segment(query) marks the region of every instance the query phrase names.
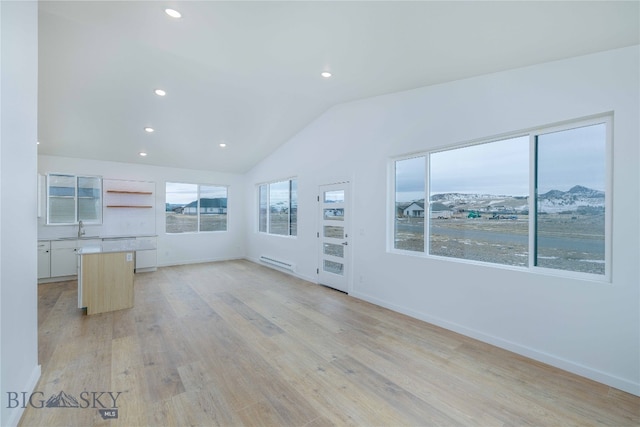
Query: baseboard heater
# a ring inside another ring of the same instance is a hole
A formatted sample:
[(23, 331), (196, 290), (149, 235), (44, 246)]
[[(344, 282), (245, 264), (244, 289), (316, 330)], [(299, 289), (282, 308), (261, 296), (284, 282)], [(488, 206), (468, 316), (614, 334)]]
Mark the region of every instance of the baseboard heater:
[(288, 262), (279, 260), (265, 256), (260, 256), (259, 260), (264, 263), (288, 270), (293, 271), (294, 271), (294, 265)]

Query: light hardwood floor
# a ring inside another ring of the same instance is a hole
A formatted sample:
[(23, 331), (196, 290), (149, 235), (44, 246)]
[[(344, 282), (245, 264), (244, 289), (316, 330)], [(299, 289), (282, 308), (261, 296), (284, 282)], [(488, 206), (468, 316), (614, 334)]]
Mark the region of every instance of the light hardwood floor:
[(64, 391), (82, 406), (92, 403), (93, 392), (122, 392), (117, 398), (118, 419), (103, 419), (94, 406), (111, 406), (109, 394), (97, 395), (99, 401), (87, 408), (38, 408), (28, 405), (20, 426), (330, 426), (450, 426), (636, 426), (640, 424), (640, 398), (333, 291), (246, 261), (234, 261), (163, 268), (135, 276), (135, 308), (86, 317), (77, 307), (76, 281), (39, 285), (39, 353), (42, 373), (33, 404)]

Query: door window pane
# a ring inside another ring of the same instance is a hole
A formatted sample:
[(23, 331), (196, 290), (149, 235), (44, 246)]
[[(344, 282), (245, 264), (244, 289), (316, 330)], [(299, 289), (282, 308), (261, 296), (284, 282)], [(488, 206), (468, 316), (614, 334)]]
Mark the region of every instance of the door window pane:
[(344, 203), (344, 190), (331, 190), (333, 191), (328, 191), (324, 192), (324, 197), (323, 199), (324, 203)]
[(323, 248), (323, 252), (325, 255), (329, 255), (341, 258), (344, 258), (344, 245), (338, 244), (324, 243)]
[(324, 271), (340, 275), (343, 275), (344, 267), (345, 266), (341, 263), (336, 262), (328, 260), (324, 259), (326, 260), (323, 260), (323, 267)]
[(424, 211), (425, 183), (425, 156), (395, 161), (395, 210), (394, 233), (394, 248), (419, 252), (424, 252)]
[(329, 238), (343, 239), (344, 237), (344, 228), (341, 226), (324, 226), (323, 229), (323, 236)]
[(536, 146), (537, 158), (536, 238), (535, 243), (536, 253), (535, 266), (598, 274), (605, 274), (605, 201), (606, 179), (606, 125), (602, 123), (537, 136)]
[(324, 214), (324, 216), (323, 214), (325, 220), (330, 220), (343, 221), (344, 219), (344, 208), (331, 208), (329, 209), (325, 209), (323, 210)]

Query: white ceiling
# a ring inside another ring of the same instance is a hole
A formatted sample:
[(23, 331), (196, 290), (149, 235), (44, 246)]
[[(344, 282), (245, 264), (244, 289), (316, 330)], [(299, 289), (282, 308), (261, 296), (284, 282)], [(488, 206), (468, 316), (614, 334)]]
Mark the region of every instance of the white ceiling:
[[(339, 103), (640, 43), (639, 1), (615, 2), (476, 2), (322, 2), (106, 1), (40, 1), (39, 22), (39, 154), (44, 154), (239, 173), (245, 172), (329, 108)], [(173, 7), (184, 15), (178, 21), (164, 14), (165, 7)], [(168, 92), (162, 99), (152, 92), (159, 87)], [(330, 80), (319, 76), (324, 69), (334, 73)], [(153, 134), (143, 132), (146, 125), (157, 129)], [(148, 151), (148, 157), (139, 157), (139, 151)]]

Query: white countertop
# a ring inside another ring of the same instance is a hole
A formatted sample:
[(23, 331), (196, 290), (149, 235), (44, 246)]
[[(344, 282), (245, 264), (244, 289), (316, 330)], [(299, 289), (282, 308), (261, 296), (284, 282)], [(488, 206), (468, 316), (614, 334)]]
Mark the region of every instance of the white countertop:
[(106, 239), (104, 240), (117, 239), (127, 239), (146, 238), (150, 238), (157, 237), (157, 235), (143, 235), (121, 236), (90, 236), (84, 235), (79, 238), (77, 237), (39, 237), (37, 241), (54, 241), (77, 240), (99, 240)]
[(146, 240), (141, 240), (127, 239), (125, 240), (116, 240), (102, 241), (101, 244), (89, 245), (78, 249), (77, 253), (80, 255), (87, 254), (103, 253), (124, 252), (133, 251), (154, 250), (156, 249), (156, 245)]

